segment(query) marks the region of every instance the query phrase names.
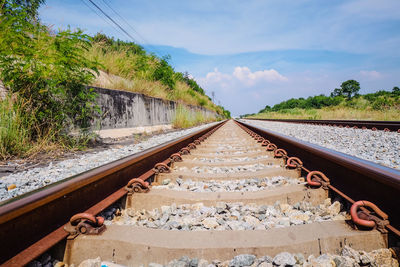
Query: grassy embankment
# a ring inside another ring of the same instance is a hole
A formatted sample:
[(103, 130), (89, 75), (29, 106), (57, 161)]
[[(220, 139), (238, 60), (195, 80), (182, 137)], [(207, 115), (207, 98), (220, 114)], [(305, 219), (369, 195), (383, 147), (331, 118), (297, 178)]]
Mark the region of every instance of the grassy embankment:
[[(41, 152), (59, 150), (84, 149), (92, 135), (89, 128), (90, 122), (99, 111), (95, 101), (96, 94), (84, 85), (94, 85), (137, 92), (152, 96), (176, 101), (182, 104), (189, 104), (203, 107), (216, 112), (221, 116), (229, 116), (229, 112), (214, 104), (201, 87), (187, 74), (175, 72), (168, 62), (168, 58), (160, 58), (148, 53), (137, 44), (113, 40), (103, 35), (97, 35), (93, 38), (79, 31), (61, 30), (54, 32), (43, 25), (29, 12), (30, 5), (14, 6), (11, 0), (5, 5), (0, 6), (0, 79), (10, 91), (4, 100), (0, 100), (0, 161), (14, 157), (29, 157)], [(181, 108), (176, 112), (175, 127), (188, 127), (214, 119), (198, 114), (190, 115)], [(79, 136), (71, 136), (67, 129), (72, 126), (80, 128)], [(107, 74), (104, 80), (109, 83), (103, 83), (101, 78), (93, 76), (99, 70), (104, 70)]]
[(91, 85), (95, 86), (141, 93), (150, 96), (175, 101), (182, 104), (200, 106), (215, 112), (222, 116), (229, 116), (229, 112), (225, 111), (223, 107), (214, 104), (201, 87), (186, 73), (175, 72), (172, 67), (168, 64), (168, 57), (161, 59), (153, 55), (148, 54), (138, 45), (128, 42), (116, 41), (98, 33), (93, 39), (92, 45), (86, 54), (89, 59), (96, 60), (100, 63), (99, 69), (103, 71)]
[(331, 97), (323, 96), (311, 97), (307, 99), (293, 99), (282, 102), (272, 107), (267, 107), (256, 114), (250, 114), (245, 117), (258, 118), (281, 119), (337, 119), (360, 120), (400, 121), (400, 95), (396, 87), (391, 91), (380, 91), (369, 94), (356, 96), (349, 99), (344, 97)]

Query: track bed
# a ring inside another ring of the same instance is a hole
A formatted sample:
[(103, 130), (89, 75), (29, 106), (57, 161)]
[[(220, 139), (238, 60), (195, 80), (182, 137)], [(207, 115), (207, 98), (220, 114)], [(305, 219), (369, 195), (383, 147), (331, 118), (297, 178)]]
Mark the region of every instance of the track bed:
[[(340, 196), (331, 194), (326, 188), (309, 186), (299, 164), (292, 169), (287, 164), (287, 158), (281, 156), (276, 150), (268, 151), (260, 140), (255, 140), (234, 121), (228, 121), (203, 142), (180, 157), (182, 161), (175, 161), (157, 171), (149, 188), (145, 185), (127, 195), (124, 201), (107, 213), (105, 224), (107, 229), (99, 235), (80, 235), (67, 241), (64, 262), (77, 265), (85, 260), (99, 257), (104, 261), (130, 266), (154, 263), (179, 267), (179, 258), (199, 259), (203, 262), (220, 261), (215, 266), (236, 265), (231, 261), (237, 260), (245, 254), (260, 258), (267, 255), (272, 257), (270, 261), (263, 261), (264, 266), (279, 265), (281, 255), (301, 253), (305, 258), (311, 257), (311, 260), (302, 262), (295, 257), (296, 263), (291, 257), (283, 266), (312, 264), (313, 256), (329, 255), (331, 261), (344, 250), (352, 249), (369, 252), (388, 248), (387, 236), (376, 229), (361, 231), (352, 224), (347, 204)], [(396, 266), (397, 262), (389, 256), (386, 260), (392, 266)], [(254, 259), (249, 265), (256, 266), (262, 263)], [(349, 262), (359, 264), (356, 259), (349, 258)], [(371, 258), (371, 264), (375, 262), (380, 259)]]

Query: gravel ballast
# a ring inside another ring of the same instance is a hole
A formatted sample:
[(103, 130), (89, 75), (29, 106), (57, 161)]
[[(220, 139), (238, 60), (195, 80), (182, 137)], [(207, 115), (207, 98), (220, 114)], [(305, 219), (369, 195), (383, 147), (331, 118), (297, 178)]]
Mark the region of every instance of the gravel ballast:
[(128, 209), (122, 210), (121, 215), (115, 217), (112, 221), (106, 221), (106, 224), (129, 225), (141, 226), (155, 229), (197, 231), (214, 230), (263, 230), (271, 228), (287, 227), (295, 225), (334, 220), (345, 220), (349, 215), (345, 212), (341, 212), (341, 204), (336, 201), (332, 204), (329, 198), (317, 206), (313, 206), (308, 202), (304, 201), (291, 205), (277, 201), (274, 205), (257, 205), (253, 203), (248, 204), (244, 204), (240, 202), (232, 203), (219, 202), (214, 206), (205, 206), (203, 203), (163, 206), (159, 209), (147, 210), (140, 210)]
[[(199, 258), (191, 258), (186, 256), (170, 261), (168, 264), (150, 263), (148, 267), (180, 267), (184, 266), (193, 267), (242, 267), (247, 266), (262, 267), (285, 266), (321, 267), (348, 266), (365, 266), (378, 267), (376, 266), (398, 267), (399, 263), (393, 258), (389, 249), (380, 249), (369, 252), (363, 251), (358, 251), (346, 245), (342, 250), (340, 254), (332, 254), (326, 253), (317, 256), (313, 255), (306, 257), (301, 253), (297, 253), (281, 252), (274, 257), (268, 256), (257, 257), (256, 255), (248, 254), (240, 254), (227, 261), (215, 260), (209, 261)], [(123, 267), (123, 265), (102, 261), (100, 257), (95, 259), (88, 259), (81, 263), (78, 267), (96, 266), (113, 267)]]
[(248, 120), (241, 120), (252, 125), (260, 127), (315, 144), (347, 154), (385, 166), (396, 169), (400, 169), (400, 134), (396, 132), (373, 131), (368, 129), (366, 130), (361, 129), (345, 128), (317, 125), (291, 123), (266, 121)]
[(245, 157), (226, 158), (207, 158), (203, 157), (201, 158), (193, 158), (193, 161), (197, 161), (209, 163), (216, 163), (225, 162), (223, 163), (232, 162), (242, 162), (251, 161), (262, 160), (270, 158), (268, 155), (261, 155), (263, 156)]
[(204, 181), (193, 181), (189, 179), (184, 180), (179, 178), (173, 183), (170, 179), (164, 179), (162, 182), (163, 185), (156, 186), (152, 186), (153, 189), (167, 189), (179, 191), (204, 192), (247, 192), (258, 191), (280, 186), (283, 186), (297, 184), (305, 184), (304, 178), (300, 178), (296, 179), (287, 177), (279, 176), (268, 178), (259, 178), (236, 180), (224, 180), (220, 181), (216, 180)]
[(213, 123), (188, 129), (162, 134), (156, 135), (143, 142), (131, 145), (124, 146), (120, 148), (113, 148), (97, 152), (84, 154), (72, 159), (61, 161), (54, 164), (52, 162), (47, 166), (34, 168), (18, 173), (8, 175), (0, 178), (0, 202), (34, 190), (53, 183), (78, 174), (133, 154), (140, 152), (144, 150), (181, 137), (212, 125)]
[(263, 170), (270, 168), (280, 168), (280, 165), (266, 164), (257, 163), (257, 164), (244, 165), (240, 166), (222, 167), (213, 167), (209, 166), (195, 167), (190, 168), (186, 167), (179, 167), (172, 169), (174, 170), (183, 171), (201, 174), (201, 173), (216, 174), (232, 173), (245, 172), (255, 172)]

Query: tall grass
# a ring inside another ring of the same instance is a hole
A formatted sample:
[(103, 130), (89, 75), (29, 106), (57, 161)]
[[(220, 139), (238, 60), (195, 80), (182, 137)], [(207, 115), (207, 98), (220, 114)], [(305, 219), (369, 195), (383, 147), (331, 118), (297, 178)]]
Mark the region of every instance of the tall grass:
[(19, 155), (24, 154), (31, 149), (31, 130), (34, 124), (33, 118), (29, 116), (29, 113), (23, 111), (30, 106), (14, 96), (7, 96), (4, 100), (0, 100), (0, 160), (4, 160), (14, 155)]
[(32, 106), (30, 102), (16, 96), (16, 94), (12, 95), (8, 94), (2, 101), (0, 98), (0, 161), (9, 159), (15, 157), (25, 158), (34, 156), (41, 152), (48, 152), (67, 149), (71, 150), (82, 149), (83, 140), (84, 136), (72, 137), (65, 135), (60, 135), (58, 127), (41, 127), (36, 117), (36, 110)]
[(221, 112), (223, 111), (211, 101), (208, 97), (193, 90), (184, 82), (177, 80), (173, 91), (159, 81), (155, 81), (152, 76), (156, 62), (151, 60), (143, 61), (143, 56), (130, 53), (126, 49), (122, 48), (115, 50), (108, 49), (101, 43), (93, 43), (92, 47), (86, 53), (87, 58), (91, 60), (96, 60), (103, 66), (98, 69), (104, 70), (91, 85), (105, 88), (122, 90), (140, 93), (150, 96), (185, 103), (183, 104), (201, 106), (214, 111)]
[(218, 119), (214, 116), (209, 116), (205, 115), (202, 111), (193, 111), (189, 109), (185, 106), (181, 104), (180, 103), (177, 107), (172, 123), (174, 128), (187, 128), (202, 124), (208, 122), (215, 121)]

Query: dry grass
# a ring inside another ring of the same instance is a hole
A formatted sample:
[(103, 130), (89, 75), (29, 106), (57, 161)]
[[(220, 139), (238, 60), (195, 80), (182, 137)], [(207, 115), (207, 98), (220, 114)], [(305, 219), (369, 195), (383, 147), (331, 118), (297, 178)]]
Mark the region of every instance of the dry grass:
[(174, 118), (172, 122), (174, 128), (187, 128), (209, 122), (215, 121), (218, 119), (214, 116), (208, 116), (203, 113), (204, 112), (198, 111), (193, 111), (188, 109), (183, 105), (178, 105)]
[[(31, 104), (18, 98), (17, 95), (7, 95), (4, 100), (0, 100), (0, 161), (6, 160), (15, 157), (31, 158), (42, 152), (46, 153), (50, 151), (61, 150), (63, 149), (63, 144), (59, 142), (54, 142), (56, 133), (53, 129), (47, 129), (45, 133), (40, 128), (39, 130), (34, 116), (31, 115), (36, 113), (32, 111)], [(33, 128), (40, 135), (32, 137), (32, 132)], [(25, 112), (28, 110), (32, 112)]]
[(144, 80), (140, 79), (130, 80), (114, 75), (105, 73), (104, 71), (100, 71), (100, 74), (91, 85), (94, 86), (111, 89), (140, 93), (150, 96), (159, 98), (168, 99), (168, 94), (166, 86), (157, 81), (152, 81)]
[(115, 89), (140, 93), (150, 96), (179, 102), (190, 105), (201, 106), (214, 111), (220, 110), (208, 97), (192, 90), (186, 83), (180, 81), (176, 81), (176, 85), (173, 91), (158, 81), (151, 80), (151, 72), (156, 62), (147, 61), (148, 67), (146, 71), (136, 72), (137, 66), (143, 63), (140, 56), (131, 53), (127, 53), (123, 48), (117, 51), (104, 50), (101, 43), (94, 43), (87, 53), (87, 57), (92, 60), (96, 60), (102, 65), (100, 74), (91, 85), (111, 89)]
[(391, 121), (400, 121), (400, 109), (395, 107), (388, 109), (383, 110), (361, 109), (352, 108), (346, 107), (337, 106), (335, 107), (330, 107), (319, 109), (299, 109), (283, 110), (279, 112), (274, 112), (260, 113), (249, 117), (258, 118), (283, 119), (337, 119), (360, 120), (368, 120)]

